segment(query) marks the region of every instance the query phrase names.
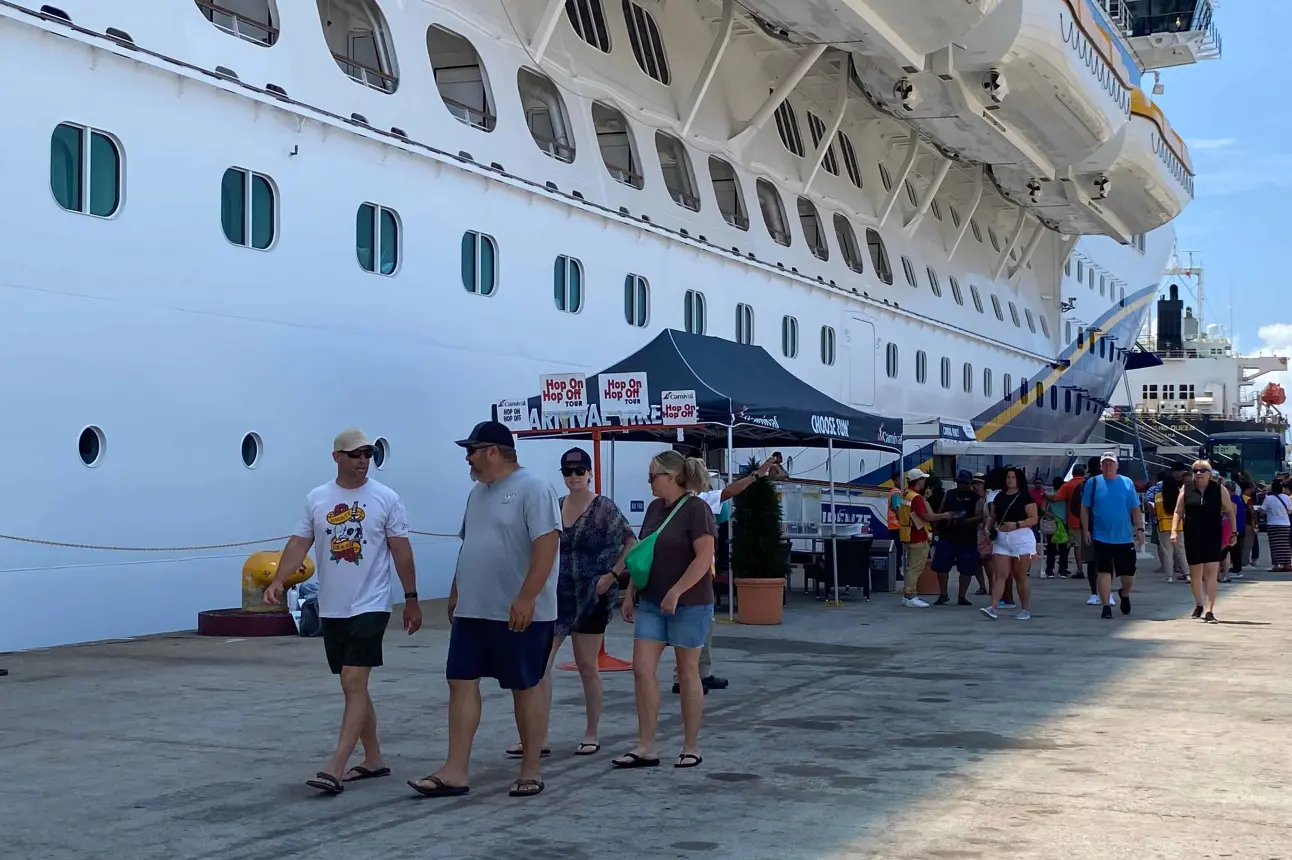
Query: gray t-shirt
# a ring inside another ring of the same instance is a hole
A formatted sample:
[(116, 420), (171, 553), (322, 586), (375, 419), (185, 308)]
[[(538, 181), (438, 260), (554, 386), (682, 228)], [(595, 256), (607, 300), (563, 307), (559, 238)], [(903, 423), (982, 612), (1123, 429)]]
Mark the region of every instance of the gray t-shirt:
[[(462, 542), (455, 572), (458, 600), (454, 616), (505, 621), (509, 619), (511, 605), (520, 592), (528, 571), (533, 540), (545, 534), (561, 530), (562, 523), (558, 497), (552, 484), (521, 467), (506, 477), (491, 484), (477, 482), (468, 498), (460, 534)], [(534, 621), (555, 621), (557, 617), (557, 578), (559, 563), (559, 548), (550, 573), (536, 601)]]

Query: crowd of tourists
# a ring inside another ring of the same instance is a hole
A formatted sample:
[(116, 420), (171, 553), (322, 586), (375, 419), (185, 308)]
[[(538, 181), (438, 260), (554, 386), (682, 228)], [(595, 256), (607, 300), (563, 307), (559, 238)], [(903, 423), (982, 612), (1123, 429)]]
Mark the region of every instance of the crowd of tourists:
[[(540, 762), (553, 753), (547, 738), (555, 657), (569, 637), (584, 692), (586, 723), (574, 756), (598, 755), (602, 694), (599, 666), (604, 634), (616, 609), (634, 629), (633, 668), (638, 729), (636, 745), (609, 762), (618, 769), (658, 767), (657, 732), (660, 703), (657, 668), (666, 649), (673, 649), (676, 668), (673, 692), (679, 695), (684, 737), (673, 768), (701, 766), (699, 739), (705, 695), (729, 683), (713, 675), (711, 658), (718, 523), (730, 517), (730, 500), (762, 476), (781, 471), (777, 455), (727, 487), (712, 489), (705, 462), (668, 449), (654, 456), (644, 477), (654, 497), (636, 533), (613, 500), (592, 491), (592, 457), (577, 447), (563, 454), (559, 468), (567, 492), (559, 497), (549, 479), (519, 464), (513, 433), (500, 423), (487, 420), (460, 442), (473, 483), (458, 536), (462, 540), (446, 610), (451, 629), (446, 666), (449, 693), (447, 758), (440, 768), (407, 784), (425, 797), (456, 797), (470, 792), (469, 762), (482, 711), (480, 681), (488, 677), (512, 693), (519, 743), (501, 752), (520, 761), (509, 795), (528, 798), (545, 790)], [(266, 603), (282, 603), (286, 577), (300, 568), (312, 546), (315, 550), (322, 639), (330, 671), (338, 676), (345, 702), (337, 748), (331, 761), (305, 783), (326, 794), (340, 794), (348, 783), (390, 775), (377, 735), (377, 715), (368, 690), (372, 670), (383, 665), (383, 640), (392, 612), (392, 572), (404, 589), (402, 628), (411, 636), (423, 623), (405, 508), (397, 493), (367, 475), (374, 447), (362, 430), (346, 430), (334, 439), (335, 478), (308, 493), (303, 516), (279, 559), (278, 575), (265, 592)], [(360, 763), (349, 766), (356, 748), (363, 749)]]

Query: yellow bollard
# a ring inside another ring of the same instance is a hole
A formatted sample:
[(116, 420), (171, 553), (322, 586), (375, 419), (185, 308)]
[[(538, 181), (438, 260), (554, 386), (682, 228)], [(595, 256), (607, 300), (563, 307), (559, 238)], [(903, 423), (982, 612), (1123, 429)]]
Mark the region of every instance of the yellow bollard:
[[(281, 551), (258, 551), (249, 556), (242, 569), (242, 610), (246, 612), (265, 613), (287, 613), (287, 607), (285, 597), (282, 604), (272, 605), (264, 603), (264, 592), (276, 576), (281, 555)], [(307, 554), (302, 567), (286, 578), (286, 590), (309, 579), (315, 573), (315, 566)]]

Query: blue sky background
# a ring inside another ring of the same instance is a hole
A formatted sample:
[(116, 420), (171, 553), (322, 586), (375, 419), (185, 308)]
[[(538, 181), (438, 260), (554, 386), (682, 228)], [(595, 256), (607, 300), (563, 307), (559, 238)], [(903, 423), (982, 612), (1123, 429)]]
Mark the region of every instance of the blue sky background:
[[(1165, 93), (1154, 98), (1190, 148), (1195, 174), (1195, 200), (1175, 222), (1180, 251), (1194, 251), (1206, 269), (1206, 322), (1218, 322), (1228, 328), (1232, 303), (1233, 334), (1241, 351), (1292, 354), (1292, 280), (1284, 266), (1292, 240), (1292, 114), (1287, 106), (1292, 88), (1292, 48), (1286, 37), (1292, 30), (1292, 0), (1224, 0), (1214, 16), (1224, 44), (1220, 59), (1161, 72)], [(1143, 89), (1151, 93), (1152, 75), (1144, 75)]]

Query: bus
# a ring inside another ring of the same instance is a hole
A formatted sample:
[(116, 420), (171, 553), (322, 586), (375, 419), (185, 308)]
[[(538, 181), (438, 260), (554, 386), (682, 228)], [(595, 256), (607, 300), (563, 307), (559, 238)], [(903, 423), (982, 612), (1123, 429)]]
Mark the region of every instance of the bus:
[(1242, 431), (1210, 434), (1206, 437), (1203, 453), (1215, 469), (1230, 479), (1240, 471), (1245, 472), (1252, 480), (1270, 482), (1278, 473), (1286, 470), (1286, 444), (1283, 434), (1278, 432)]

